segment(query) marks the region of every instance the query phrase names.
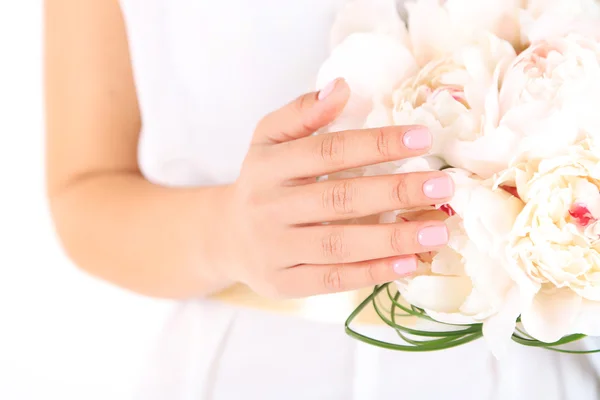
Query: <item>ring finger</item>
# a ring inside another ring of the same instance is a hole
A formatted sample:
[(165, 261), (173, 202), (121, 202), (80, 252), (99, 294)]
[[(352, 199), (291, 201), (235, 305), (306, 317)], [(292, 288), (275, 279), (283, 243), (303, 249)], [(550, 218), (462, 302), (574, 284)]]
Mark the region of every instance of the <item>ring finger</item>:
[(342, 225), (338, 226), (326, 225), (300, 227), (291, 229), (291, 237), (284, 237), (282, 243), (291, 260), (299, 261), (304, 264), (320, 264), (351, 263), (375, 259), (422, 253), (436, 250), (447, 244), (449, 237), (448, 229), (443, 221), (416, 221), (391, 224), (369, 225)]

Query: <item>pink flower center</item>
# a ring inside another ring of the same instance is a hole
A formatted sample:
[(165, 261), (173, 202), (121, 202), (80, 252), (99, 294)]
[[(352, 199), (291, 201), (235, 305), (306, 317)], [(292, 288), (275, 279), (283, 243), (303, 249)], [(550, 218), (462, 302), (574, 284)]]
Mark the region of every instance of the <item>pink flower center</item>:
[(512, 186), (502, 185), (499, 187), (513, 196), (519, 199), (520, 199), (517, 188)]
[(585, 204), (581, 203), (574, 203), (569, 210), (569, 214), (573, 219), (578, 226), (582, 227), (586, 227), (592, 223), (598, 221), (594, 217), (589, 209)]
[(432, 99), (433, 99), (441, 93), (445, 92), (449, 94), (453, 99), (462, 104), (467, 108), (470, 109), (470, 107), (468, 103), (463, 89), (459, 87), (451, 86), (443, 86), (434, 90), (430, 95)]
[(523, 72), (527, 74), (530, 78), (538, 78), (543, 76), (547, 69), (548, 62), (547, 60), (549, 53), (558, 50), (548, 44), (544, 43), (535, 48), (530, 52), (522, 58), (522, 59), (519, 63), (523, 65)]

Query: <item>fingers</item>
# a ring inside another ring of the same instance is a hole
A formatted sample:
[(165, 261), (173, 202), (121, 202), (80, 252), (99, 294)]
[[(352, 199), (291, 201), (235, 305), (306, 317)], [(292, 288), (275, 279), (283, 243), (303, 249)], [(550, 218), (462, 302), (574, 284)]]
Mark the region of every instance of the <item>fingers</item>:
[(368, 177), (335, 181), (326, 181), (308, 185), (285, 188), (281, 201), (286, 207), (294, 212), (289, 215), (289, 224), (303, 224), (342, 220), (362, 217), (388, 211), (447, 203), (454, 194), (454, 183), (448, 174), (438, 171), (384, 176)]
[(423, 155), (428, 152), (432, 144), (432, 135), (426, 128), (419, 126), (392, 126), (380, 128), (339, 132), (309, 137), (275, 146), (269, 150), (272, 154), (270, 162), (281, 167), (278, 172), (282, 179), (292, 179), (325, 175), (344, 170)]
[(417, 268), (417, 261), (415, 256), (407, 256), (368, 261), (351, 264), (311, 265), (302, 265), (290, 268), (278, 273), (275, 282), (286, 297), (302, 297), (355, 290), (393, 281), (414, 272)]
[(443, 221), (415, 221), (392, 224), (370, 225), (323, 225), (302, 227), (293, 229), (293, 237), (283, 239), (282, 244), (286, 255), (292, 260), (306, 264), (321, 264), (352, 263), (366, 260), (379, 259), (396, 256), (417, 254), (437, 250), (448, 243), (449, 236), (448, 229)]
[(341, 78), (332, 82), (320, 91), (306, 94), (278, 110), (268, 115), (258, 124), (252, 143), (257, 144), (271, 144), (284, 142), (311, 135), (321, 128), (331, 123), (343, 110), (350, 96), (350, 89), (346, 82)]

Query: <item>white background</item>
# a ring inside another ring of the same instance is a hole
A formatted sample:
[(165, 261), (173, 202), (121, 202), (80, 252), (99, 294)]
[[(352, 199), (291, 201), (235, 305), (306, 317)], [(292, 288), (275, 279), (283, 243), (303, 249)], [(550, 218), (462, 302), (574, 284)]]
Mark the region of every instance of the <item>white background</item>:
[(134, 296), (92, 279), (77, 271), (62, 254), (53, 233), (44, 198), (43, 171), (42, 54), (42, 0), (0, 0), (0, 400), (38, 399), (85, 400), (130, 400), (140, 374), (172, 305)]

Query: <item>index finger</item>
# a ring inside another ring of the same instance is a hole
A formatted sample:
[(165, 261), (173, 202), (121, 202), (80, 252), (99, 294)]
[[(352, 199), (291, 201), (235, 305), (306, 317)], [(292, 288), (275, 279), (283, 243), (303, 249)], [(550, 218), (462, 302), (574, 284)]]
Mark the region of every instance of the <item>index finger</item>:
[(282, 178), (289, 179), (316, 177), (350, 169), (409, 158), (427, 154), (432, 145), (432, 135), (427, 128), (420, 126), (390, 126), (380, 128), (344, 131), (314, 136), (275, 145), (270, 149), (273, 153), (274, 162)]

